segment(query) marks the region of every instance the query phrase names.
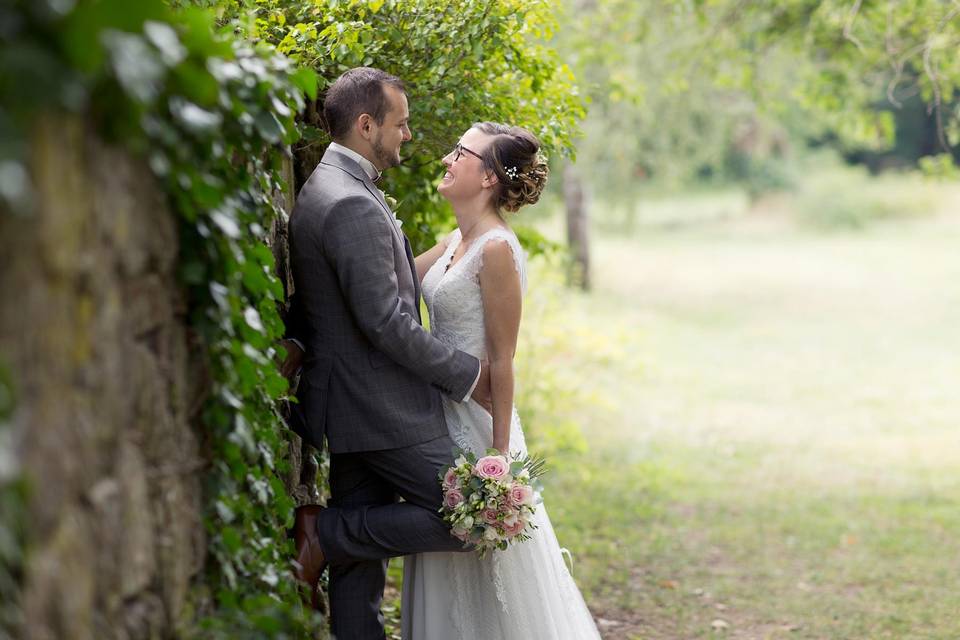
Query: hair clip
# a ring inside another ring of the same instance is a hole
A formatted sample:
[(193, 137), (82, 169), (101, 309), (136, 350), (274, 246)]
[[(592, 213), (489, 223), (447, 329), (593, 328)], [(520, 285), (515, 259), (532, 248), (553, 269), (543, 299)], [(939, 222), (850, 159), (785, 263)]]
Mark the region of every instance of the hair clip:
[(512, 180), (516, 180), (518, 175), (518, 169), (514, 166), (504, 168), (504, 173)]

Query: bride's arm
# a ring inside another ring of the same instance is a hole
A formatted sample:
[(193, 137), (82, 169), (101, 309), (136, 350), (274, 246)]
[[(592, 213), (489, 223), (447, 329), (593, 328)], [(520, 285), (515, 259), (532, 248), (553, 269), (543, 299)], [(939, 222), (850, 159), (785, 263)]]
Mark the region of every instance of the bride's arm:
[(522, 307), (522, 286), (509, 243), (494, 240), (483, 247), (482, 267), (479, 274), (488, 352), (493, 424), (493, 447), (504, 453), (509, 453), (510, 426), (513, 408), (514, 390), (513, 358), (516, 350)]
[(429, 269), (441, 256), (449, 245), (451, 234), (448, 234), (445, 238), (428, 250), (415, 257), (415, 264), (418, 277), (421, 282), (421, 284), (426, 273)]

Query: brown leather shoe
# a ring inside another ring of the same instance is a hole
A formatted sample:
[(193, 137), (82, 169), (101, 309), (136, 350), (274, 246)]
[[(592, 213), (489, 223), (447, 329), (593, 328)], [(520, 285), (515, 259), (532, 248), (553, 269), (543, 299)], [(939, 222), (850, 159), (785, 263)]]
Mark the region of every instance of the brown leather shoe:
[(295, 522), (293, 530), (296, 555), (294, 569), (294, 577), (310, 589), (311, 607), (320, 610), (320, 602), (318, 584), (321, 575), (327, 564), (322, 552), (317, 534), (316, 523), (318, 514), (325, 508), (317, 505), (307, 505), (296, 509), (295, 516)]

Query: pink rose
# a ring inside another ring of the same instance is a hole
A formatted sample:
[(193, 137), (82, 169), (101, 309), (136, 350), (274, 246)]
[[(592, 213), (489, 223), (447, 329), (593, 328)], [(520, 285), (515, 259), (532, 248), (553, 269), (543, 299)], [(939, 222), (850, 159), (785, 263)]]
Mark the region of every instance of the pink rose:
[(458, 485), (458, 480), (455, 469), (451, 466), (446, 472), (443, 478), (442, 486), (444, 490), (447, 490), (454, 487)]
[(444, 506), (450, 509), (452, 509), (464, 502), (464, 497), (460, 490), (456, 488), (452, 488), (447, 490), (444, 497)]
[(509, 464), (504, 456), (495, 455), (493, 456), (486, 456), (478, 460), (475, 466), (474, 474), (482, 478), (499, 479), (505, 476), (509, 470)]
[(517, 483), (512, 484), (508, 493), (508, 500), (511, 505), (518, 507), (524, 505), (531, 505), (533, 502), (534, 493), (531, 486)]
[(498, 512), (496, 509), (486, 508), (481, 513), (482, 520), (488, 524), (496, 524), (498, 517)]
[(525, 529), (526, 523), (518, 519), (508, 526), (505, 522), (503, 527), (504, 533), (508, 538), (512, 538), (518, 535)]

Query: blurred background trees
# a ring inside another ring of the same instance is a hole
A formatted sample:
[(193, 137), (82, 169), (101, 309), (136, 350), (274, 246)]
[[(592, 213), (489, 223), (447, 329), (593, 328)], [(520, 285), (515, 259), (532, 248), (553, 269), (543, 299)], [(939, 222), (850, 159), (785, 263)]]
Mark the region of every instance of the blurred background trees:
[(726, 1), (636, 3), (625, 0), (569, 0), (556, 43), (573, 70), (590, 105), (576, 153), (579, 170), (603, 205), (597, 221), (629, 230), (637, 220), (639, 195), (705, 187), (740, 186), (754, 199), (763, 193), (795, 186), (802, 162), (812, 149), (829, 148), (848, 163), (863, 164), (871, 170), (923, 168), (932, 173), (947, 172), (960, 156), (960, 104), (956, 90), (960, 69), (955, 53), (960, 42), (957, 5), (943, 2), (748, 2)]

